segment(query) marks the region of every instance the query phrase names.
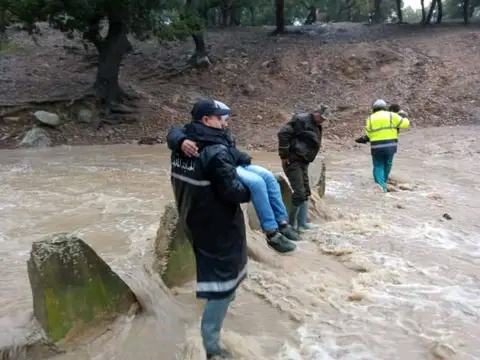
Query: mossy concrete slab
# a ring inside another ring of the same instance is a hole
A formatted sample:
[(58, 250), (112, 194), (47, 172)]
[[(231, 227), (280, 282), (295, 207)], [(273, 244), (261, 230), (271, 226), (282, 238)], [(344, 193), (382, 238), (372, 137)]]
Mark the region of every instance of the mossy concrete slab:
[(82, 240), (72, 235), (64, 234), (58, 234), (33, 244), (30, 258), (28, 262), (28, 273), (33, 295), (34, 315), (37, 319), (50, 339), (55, 342), (82, 332), (97, 325), (114, 319), (120, 314), (128, 313), (133, 305), (137, 303), (135, 295), (116, 273)]
[(163, 280), (168, 287), (180, 286), (196, 278), (196, 264), (192, 246), (186, 235), (184, 227), (179, 220), (178, 212), (173, 202), (166, 205), (164, 212), (161, 217), (160, 223), (155, 242), (155, 260), (154, 267), (160, 274)]

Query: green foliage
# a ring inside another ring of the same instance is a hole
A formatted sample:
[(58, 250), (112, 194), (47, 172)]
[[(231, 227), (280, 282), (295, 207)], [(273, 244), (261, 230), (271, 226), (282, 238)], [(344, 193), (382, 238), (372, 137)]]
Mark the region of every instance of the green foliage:
[(205, 27), (204, 20), (200, 18), (200, 17), (196, 11), (192, 9), (178, 9), (172, 8), (172, 9), (160, 11), (155, 11), (151, 13), (151, 28), (154, 35), (160, 39), (167, 40), (173, 40), (180, 39), (182, 40), (193, 34), (198, 33), (203, 31)]
[(420, 9), (413, 9), (413, 8), (409, 6), (403, 9), (403, 21), (409, 23), (420, 23), (422, 19), (422, 10)]
[(382, 19), (380, 20), (389, 20), (392, 22), (398, 22), (396, 1), (394, 0), (382, 0), (381, 5), (381, 9)]
[(125, 25), (130, 33), (139, 36), (154, 34), (169, 38), (181, 38), (192, 31), (199, 31), (201, 23), (196, 16), (184, 14), (184, 1), (180, 0), (0, 0), (0, 5), (5, 2), (9, 10), (20, 20), (29, 26), (33, 26), (35, 22), (48, 20), (53, 26), (65, 32), (79, 31), (86, 34), (92, 25), (104, 20), (119, 22)]
[(46, 15), (45, 11), (46, 1), (44, 0), (6, 0), (6, 7), (9, 12), (17, 19), (24, 22), (29, 30), (33, 30), (33, 26), (36, 21), (42, 21), (46, 19)]
[[(453, 19), (463, 18), (464, 11), (463, 7), (464, 1), (462, 0), (446, 0), (444, 7), (444, 12), (446, 17)], [(473, 14), (474, 10), (476, 7), (480, 7), (480, 0), (470, 0), (469, 16), (471, 17)]]

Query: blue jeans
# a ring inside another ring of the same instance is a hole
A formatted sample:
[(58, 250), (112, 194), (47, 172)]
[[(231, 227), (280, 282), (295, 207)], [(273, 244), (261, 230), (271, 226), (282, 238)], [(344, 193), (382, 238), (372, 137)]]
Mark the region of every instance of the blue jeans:
[(201, 333), (204, 347), (207, 355), (211, 355), (218, 354), (220, 350), (220, 346), (219, 342), (221, 329), (229, 306), (235, 295), (235, 291), (232, 294), (222, 299), (209, 299), (206, 304), (204, 310), (201, 323)]
[(393, 162), (394, 154), (382, 153), (372, 154), (373, 166), (373, 174), (375, 182), (380, 185), (385, 192), (387, 191), (387, 183), (389, 175), (390, 174)]
[(262, 229), (267, 232), (278, 230), (279, 224), (288, 223), (288, 214), (282, 198), (280, 186), (274, 175), (270, 171), (260, 166), (250, 165), (243, 167), (237, 167), (237, 173), (242, 183), (250, 190), (252, 202), (260, 222)]

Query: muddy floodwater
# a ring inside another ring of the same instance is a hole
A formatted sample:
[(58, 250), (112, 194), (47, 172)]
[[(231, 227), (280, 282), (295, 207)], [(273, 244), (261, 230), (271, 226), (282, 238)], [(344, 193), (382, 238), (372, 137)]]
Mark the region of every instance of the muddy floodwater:
[[(471, 126), (413, 130), (402, 135), (392, 174), (397, 192), (379, 194), (373, 184), (369, 147), (347, 144), (344, 149), (327, 145), (324, 150), (327, 166), (326, 197), (322, 200), (317, 199), (311, 216), (322, 226), (298, 244), (298, 250), (290, 256), (279, 256), (265, 245), (261, 234), (249, 230), (249, 240), (256, 254), (250, 261), (248, 278), (241, 287), (227, 319), (223, 340), (239, 359), (480, 359), (480, 128)], [(34, 150), (0, 150), (0, 346), (20, 342), (31, 330), (32, 300), (26, 265), (32, 242), (55, 232), (72, 232), (86, 240), (137, 293), (145, 311), (133, 318), (120, 318), (106, 333), (94, 340), (79, 345), (57, 359), (203, 359), (198, 327), (202, 304), (194, 300), (192, 283), (169, 292), (151, 270), (151, 249), (163, 207), (172, 197), (169, 178), (169, 154), (164, 146), (114, 145), (110, 146), (62, 147)], [(279, 172), (278, 158), (275, 153), (253, 153), (254, 161)]]

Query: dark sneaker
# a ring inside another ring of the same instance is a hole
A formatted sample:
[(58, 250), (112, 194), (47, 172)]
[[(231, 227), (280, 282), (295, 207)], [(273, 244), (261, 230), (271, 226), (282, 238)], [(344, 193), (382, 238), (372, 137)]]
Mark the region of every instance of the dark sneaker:
[(275, 250), (280, 253), (287, 253), (292, 251), (295, 250), (296, 246), (294, 243), (289, 240), (279, 232), (276, 232), (275, 235), (271, 236), (272, 237), (267, 237), (267, 244)]
[(291, 225), (287, 224), (286, 225), (282, 225), (279, 230), (281, 234), (285, 236), (288, 239), (292, 241), (298, 241), (301, 239), (300, 238), (299, 234), (295, 231)]
[(224, 349), (220, 349), (219, 351), (213, 354), (207, 354), (207, 359), (216, 360), (233, 359), (233, 357), (231, 353), (228, 350)]

